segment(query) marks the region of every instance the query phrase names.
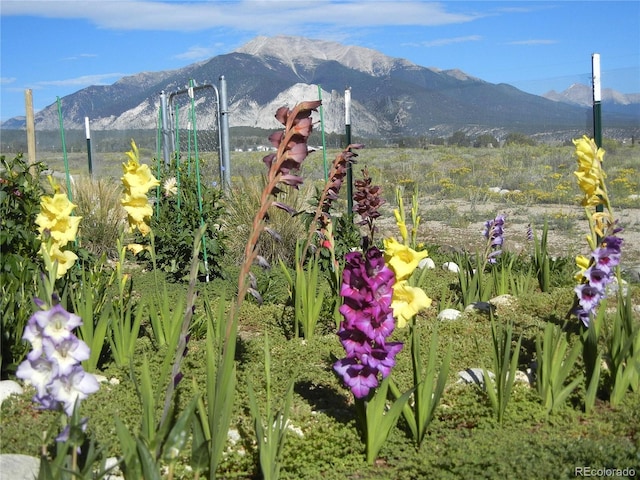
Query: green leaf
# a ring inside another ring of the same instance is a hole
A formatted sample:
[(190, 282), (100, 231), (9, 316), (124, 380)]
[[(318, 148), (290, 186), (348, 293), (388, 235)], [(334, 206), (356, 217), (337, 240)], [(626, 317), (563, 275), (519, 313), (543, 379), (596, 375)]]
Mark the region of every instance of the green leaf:
[(127, 478), (142, 478), (141, 463), (137, 452), (136, 439), (131, 434), (127, 428), (117, 416), (115, 419), (116, 431), (120, 444), (122, 450), (124, 465), (123, 469)]
[(387, 376), (380, 384), (378, 388), (372, 397), (367, 403), (365, 411), (366, 413), (366, 455), (368, 464), (372, 466), (380, 450), (386, 441), (391, 430), (395, 426), (404, 406), (413, 392), (413, 388), (407, 391), (393, 403), (389, 410), (385, 413), (387, 397), (390, 379)]
[(181, 413), (173, 425), (166, 438), (163, 445), (163, 454), (162, 458), (166, 461), (170, 463), (176, 460), (180, 452), (186, 445), (189, 435), (189, 429), (193, 414), (197, 406), (199, 396), (194, 396), (189, 404)]
[(159, 468), (150, 450), (147, 446), (141, 439), (137, 438), (135, 441), (142, 472), (142, 477), (145, 480), (160, 480), (162, 479)]
[[(226, 444), (235, 395), (236, 380), (235, 357), (235, 352), (237, 325), (237, 317), (235, 313), (231, 313), (225, 323), (224, 310), (221, 299), (217, 321), (220, 326), (216, 327), (213, 317), (208, 316), (207, 340), (206, 344), (207, 354), (207, 384), (206, 395), (208, 428), (211, 435), (210, 464), (210, 475), (214, 475), (222, 456), (223, 449)], [(227, 330), (219, 341), (215, 341), (217, 328), (221, 328), (223, 324), (227, 324)]]
[[(203, 423), (199, 414), (192, 415), (192, 443), (191, 466), (195, 472), (203, 472), (209, 465), (209, 446)], [(199, 412), (201, 400), (199, 397), (198, 402), (198, 412)]]

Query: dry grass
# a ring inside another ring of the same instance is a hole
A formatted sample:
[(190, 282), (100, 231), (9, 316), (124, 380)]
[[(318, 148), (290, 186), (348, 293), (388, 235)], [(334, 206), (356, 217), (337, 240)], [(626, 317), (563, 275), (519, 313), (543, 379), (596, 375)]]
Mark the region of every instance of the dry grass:
[[(227, 212), (224, 223), (229, 236), (227, 247), (228, 254), (239, 263), (243, 260), (244, 249), (250, 232), (253, 219), (260, 203), (260, 196), (264, 187), (264, 180), (242, 178), (240, 186), (236, 185), (228, 195), (227, 204)], [(262, 234), (258, 243), (259, 254), (263, 257), (273, 266), (280, 258), (287, 264), (293, 264), (295, 253), (296, 242), (301, 238), (305, 238), (307, 230), (304, 224), (302, 215), (292, 217), (286, 212), (273, 206), (269, 212), (268, 224), (269, 228), (277, 233), (279, 239), (267, 233)], [(277, 200), (290, 206), (299, 212), (309, 209), (309, 201), (313, 193), (311, 186), (302, 186), (300, 191), (293, 189)]]
[(120, 184), (115, 180), (110, 178), (94, 179), (84, 176), (76, 178), (72, 186), (73, 200), (77, 206), (75, 214), (83, 217), (80, 226), (80, 237), (82, 246), (91, 252), (99, 255), (105, 252), (111, 259), (116, 256), (116, 241), (123, 230), (126, 217), (126, 213), (120, 203), (122, 192)]

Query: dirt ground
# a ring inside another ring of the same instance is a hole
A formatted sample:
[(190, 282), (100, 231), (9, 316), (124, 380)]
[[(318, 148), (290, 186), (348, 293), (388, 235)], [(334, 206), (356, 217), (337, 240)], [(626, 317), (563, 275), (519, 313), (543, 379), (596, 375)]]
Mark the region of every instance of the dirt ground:
[[(505, 230), (505, 248), (514, 252), (531, 251), (534, 245), (526, 239), (527, 226), (532, 222), (538, 235), (542, 232), (544, 217), (549, 219), (548, 245), (550, 253), (557, 256), (572, 256), (589, 251), (585, 237), (588, 233), (588, 225), (583, 209), (578, 206), (559, 205), (519, 206), (507, 207), (503, 204), (489, 202), (473, 206), (467, 202), (456, 200), (447, 200), (420, 204), (421, 221), (418, 238), (425, 243), (464, 249), (474, 251), (483, 246), (484, 238), (482, 234), (485, 221), (493, 218), (500, 213), (506, 215)], [(624, 239), (622, 263), (622, 269), (640, 265), (640, 207), (639, 208), (617, 209), (613, 212), (624, 230), (619, 235)], [(382, 235), (397, 235), (397, 229), (393, 215), (383, 215), (384, 220), (378, 224)], [(448, 218), (437, 218), (429, 212), (437, 213), (448, 210), (456, 213)], [(472, 221), (456, 221), (453, 217), (470, 219)], [(483, 219), (475, 221), (478, 217)]]

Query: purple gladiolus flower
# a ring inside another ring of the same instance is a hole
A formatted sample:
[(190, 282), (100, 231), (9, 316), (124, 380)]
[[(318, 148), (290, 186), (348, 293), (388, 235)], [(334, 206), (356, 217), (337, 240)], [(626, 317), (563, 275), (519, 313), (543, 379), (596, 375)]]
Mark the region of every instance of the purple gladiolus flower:
[(605, 287), (614, 280), (614, 269), (620, 262), (623, 239), (612, 235), (603, 239), (599, 247), (592, 252), (590, 266), (582, 274), (583, 282), (574, 289), (576, 293), (577, 304), (572, 313), (587, 327), (590, 325), (591, 318), (595, 315), (598, 306), (601, 300), (605, 295)]
[(594, 311), (602, 297), (602, 293), (598, 291), (598, 289), (594, 287), (589, 284), (581, 284), (574, 289), (577, 295), (580, 306), (586, 311), (589, 312)]
[(483, 234), (488, 241), (487, 256), (486, 258), (489, 263), (493, 264), (497, 263), (497, 257), (502, 253), (500, 248), (504, 242), (504, 230), (505, 216), (501, 214), (492, 219), (494, 220), (485, 221)]
[(389, 342), (384, 345), (386, 346), (372, 349), (370, 353), (361, 355), (361, 359), (362, 363), (370, 367), (378, 370), (382, 374), (382, 378), (386, 377), (390, 374), (391, 370), (395, 364), (395, 355), (402, 349), (403, 345), (401, 342)]
[(81, 325), (82, 321), (80, 317), (68, 312), (58, 303), (50, 309), (34, 313), (32, 317), (42, 330), (42, 335), (48, 337), (53, 341), (57, 343), (70, 337), (73, 329)]
[(594, 264), (583, 272), (583, 276), (587, 279), (589, 285), (594, 288), (598, 290), (601, 294), (604, 293), (606, 285), (611, 282), (611, 278), (608, 272), (604, 270), (600, 269)]
[(58, 345), (54, 344), (52, 340), (48, 337), (43, 338), (43, 350), (46, 357), (53, 360), (58, 364), (58, 375), (66, 375), (80, 362), (89, 359), (90, 355), (90, 350), (84, 341), (80, 340), (74, 336), (61, 341)]
[[(597, 248), (592, 254), (596, 266), (600, 269), (608, 273), (612, 271), (612, 269), (620, 263), (621, 252), (620, 250), (621, 240), (616, 237), (607, 237), (603, 243), (606, 246)], [(605, 243), (608, 241), (615, 238), (620, 241), (610, 243)]]
[(590, 324), (591, 317), (589, 313), (582, 308), (577, 307), (573, 312), (583, 324), (584, 326), (588, 328)]
[(51, 308), (34, 313), (27, 323), (22, 337), (31, 343), (32, 349), (25, 361), (20, 364), (16, 372), (16, 376), (32, 384), (37, 391), (32, 400), (40, 404), (40, 408), (55, 410), (62, 407), (68, 416), (72, 415), (75, 404), (97, 390), (99, 386), (95, 376), (84, 371), (80, 363), (90, 357), (90, 350), (86, 343), (76, 337), (72, 330), (82, 324), (82, 320), (78, 316), (67, 312), (61, 305), (57, 304)]
[[(66, 425), (64, 428), (56, 438), (56, 442), (65, 442), (70, 439), (71, 427), (70, 425)], [(81, 418), (79, 426), (82, 432), (85, 432), (88, 424), (88, 418)]]
[(353, 328), (360, 330), (366, 335), (367, 339), (379, 344), (384, 344), (385, 340), (393, 331), (395, 327), (394, 317), (392, 311), (381, 308), (377, 305), (372, 305), (364, 308), (352, 323)]
[(18, 378), (29, 381), (37, 391), (36, 396), (42, 397), (47, 394), (47, 387), (55, 376), (57, 376), (57, 372), (58, 366), (54, 361), (45, 357), (40, 357), (33, 359), (28, 358), (19, 365), (16, 374)]
[(395, 357), (402, 347), (402, 343), (385, 341), (393, 332), (395, 325), (391, 305), (393, 285), (395, 281), (395, 274), (385, 264), (382, 252), (375, 247), (368, 250), (364, 255), (359, 252), (351, 252), (345, 256), (346, 261), (340, 295), (344, 297), (344, 302), (340, 309), (343, 319), (338, 334), (347, 356), (334, 364), (334, 369), (350, 389), (356, 398), (363, 398), (369, 395), (370, 391), (378, 386), (378, 373), (384, 378), (388, 375), (395, 364)]
[(77, 400), (83, 400), (90, 394), (95, 392), (99, 389), (99, 385), (94, 375), (86, 373), (80, 365), (76, 365), (68, 375), (60, 375), (55, 377), (52, 382), (49, 389), (53, 398), (63, 404), (64, 411), (68, 416), (72, 415), (74, 406)]
[(369, 394), (370, 390), (376, 388), (378, 384), (377, 374), (378, 370), (359, 363), (357, 359), (350, 357), (337, 361), (334, 365), (334, 370), (342, 377), (345, 384), (349, 387), (356, 398), (364, 398)]
[(343, 327), (336, 333), (340, 338), (341, 343), (346, 352), (347, 356), (359, 356), (371, 352), (372, 347), (365, 333), (354, 328), (347, 329)]

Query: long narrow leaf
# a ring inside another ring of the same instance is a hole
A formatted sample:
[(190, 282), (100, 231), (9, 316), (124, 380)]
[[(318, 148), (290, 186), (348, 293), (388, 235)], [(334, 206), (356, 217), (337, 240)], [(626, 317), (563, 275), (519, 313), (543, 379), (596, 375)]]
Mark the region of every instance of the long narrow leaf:
[(376, 392), (366, 406), (366, 455), (368, 464), (372, 465), (377, 457), (380, 450), (386, 441), (393, 427), (395, 426), (404, 406), (413, 392), (413, 388), (407, 391), (393, 403), (389, 410), (385, 413), (389, 381), (389, 377), (385, 377), (380, 384)]
[(185, 446), (187, 442), (189, 434), (189, 428), (191, 424), (192, 416), (197, 406), (198, 396), (194, 396), (191, 401), (175, 421), (164, 442), (163, 449), (163, 458), (170, 462), (175, 460), (180, 452)]
[(161, 480), (161, 474), (158, 466), (152, 453), (145, 443), (141, 439), (137, 438), (136, 443), (137, 450), (140, 461), (142, 473), (142, 477), (145, 480)]

